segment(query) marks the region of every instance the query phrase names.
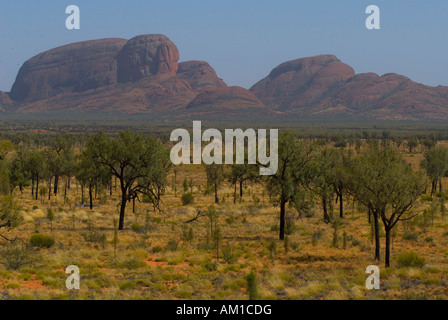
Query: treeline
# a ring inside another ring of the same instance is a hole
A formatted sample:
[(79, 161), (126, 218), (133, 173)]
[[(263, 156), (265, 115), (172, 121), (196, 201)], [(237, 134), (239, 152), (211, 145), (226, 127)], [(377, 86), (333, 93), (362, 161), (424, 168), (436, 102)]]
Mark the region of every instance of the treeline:
[[(323, 222), (333, 223), (332, 207), (337, 202), (339, 218), (344, 218), (344, 205), (348, 198), (359, 203), (364, 209), (374, 227), (375, 245), (375, 257), (380, 260), (380, 220), (383, 224), (386, 239), (385, 248), (386, 267), (390, 265), (391, 230), (401, 221), (412, 219), (417, 213), (413, 209), (417, 201), (427, 190), (427, 179), (420, 169), (425, 170), (431, 184), (431, 195), (438, 190), (442, 192), (442, 179), (448, 172), (448, 149), (436, 146), (437, 140), (434, 136), (430, 143), (417, 139), (397, 141), (384, 134), (381, 139), (361, 138), (355, 141), (327, 138), (300, 138), (292, 131), (285, 131), (279, 137), (278, 169), (275, 175), (259, 177), (259, 165), (221, 165), (215, 164), (204, 166), (208, 187), (214, 190), (215, 202), (219, 203), (219, 190), (223, 183), (229, 183), (234, 189), (234, 202), (239, 197), (243, 197), (243, 186), (248, 182), (260, 184), (264, 187), (273, 205), (279, 208), (279, 240), (285, 240), (286, 210), (288, 206), (302, 215), (308, 215), (314, 207), (322, 209)], [(167, 177), (172, 167), (169, 155), (169, 141), (163, 138), (138, 133), (128, 130), (115, 135), (107, 135), (102, 131), (90, 136), (69, 135), (65, 133), (47, 136), (42, 140), (0, 140), (0, 193), (13, 196), (15, 190), (30, 192), (32, 199), (37, 200), (58, 195), (62, 191), (66, 200), (73, 178), (81, 185), (83, 202), (85, 189), (88, 194), (90, 208), (93, 208), (93, 193), (99, 189), (112, 191), (112, 187), (120, 190), (120, 211), (118, 229), (123, 230), (127, 204), (144, 199), (157, 209), (168, 185)], [(12, 227), (15, 215), (11, 214), (13, 202), (10, 197), (4, 199), (0, 215), (0, 228)], [(418, 168), (412, 168), (402, 157), (404, 151), (414, 152), (418, 146), (424, 151), (424, 159)], [(184, 181), (184, 191), (193, 185)]]

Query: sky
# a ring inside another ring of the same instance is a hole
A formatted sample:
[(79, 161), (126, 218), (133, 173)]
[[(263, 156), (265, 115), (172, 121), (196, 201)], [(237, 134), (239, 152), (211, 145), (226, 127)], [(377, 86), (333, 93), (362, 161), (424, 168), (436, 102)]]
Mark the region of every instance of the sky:
[[(122, 1), (88, 0), (25, 0), (0, 0), (0, 90), (9, 91), (22, 64), (34, 55), (65, 44), (81, 41), (105, 38), (130, 38), (143, 34), (165, 34), (176, 44), (180, 52), (180, 61), (197, 60), (207, 61), (228, 85), (236, 85), (248, 88), (269, 74), (274, 67), (286, 61), (321, 54), (333, 54), (354, 68), (356, 73), (374, 72), (380, 75), (391, 72), (402, 74), (417, 82), (434, 86), (448, 84), (448, 0), (368, 0), (279, 0), (275, 1), (257, 0), (130, 0)], [(65, 11), (68, 5), (77, 5), (80, 10), (81, 30), (68, 30), (64, 24), (68, 15)], [(380, 10), (380, 30), (368, 30), (364, 24), (368, 16), (365, 12), (368, 5), (377, 5)]]

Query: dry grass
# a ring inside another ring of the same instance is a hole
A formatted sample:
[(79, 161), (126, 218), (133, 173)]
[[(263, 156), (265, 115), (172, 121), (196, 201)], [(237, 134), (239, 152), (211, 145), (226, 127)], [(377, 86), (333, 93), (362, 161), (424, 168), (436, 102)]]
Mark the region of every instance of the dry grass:
[[(213, 195), (205, 195), (205, 175), (201, 166), (182, 166), (177, 175), (177, 193), (169, 187), (163, 199), (164, 213), (154, 212), (150, 204), (138, 203), (135, 215), (130, 204), (127, 209), (125, 230), (119, 233), (116, 258), (113, 243), (113, 219), (118, 216), (118, 191), (107, 197), (106, 204), (101, 204), (96, 199), (94, 210), (75, 206), (82, 194), (74, 181), (68, 195), (72, 204), (64, 204), (62, 195), (43, 202), (31, 200), (30, 190), (25, 189), (23, 194), (16, 194), (22, 206), (24, 223), (9, 234), (26, 242), (34, 231), (52, 235), (57, 243), (49, 249), (35, 249), (31, 250), (32, 263), (14, 272), (0, 265), (0, 293), (2, 299), (248, 299), (245, 276), (253, 270), (257, 275), (259, 296), (263, 299), (448, 299), (448, 269), (445, 262), (448, 256), (448, 221), (442, 221), (439, 213), (426, 233), (415, 223), (405, 226), (418, 234), (417, 241), (402, 240), (405, 228), (399, 225), (394, 236), (392, 255), (392, 268), (387, 270), (373, 259), (373, 245), (366, 215), (350, 202), (346, 204), (346, 216), (339, 231), (339, 248), (332, 247), (333, 229), (322, 222), (322, 214), (319, 207), (314, 208), (314, 216), (296, 220), (296, 232), (289, 236), (290, 247), (287, 254), (282, 243), (277, 240), (278, 209), (271, 206), (260, 185), (246, 185), (244, 199), (233, 205), (233, 190), (224, 184), (219, 193), (221, 201), (216, 207), (219, 213), (219, 223), (223, 235), (219, 263), (215, 265), (216, 251), (207, 241), (208, 223), (205, 217), (187, 225), (193, 228), (194, 238), (191, 244), (183, 238), (184, 222), (193, 217), (198, 210), (206, 210), (213, 202)], [(400, 252), (413, 251), (427, 260), (423, 268), (397, 268), (396, 257)], [(365, 287), (365, 267), (377, 263), (381, 270), (381, 290), (368, 291)], [(65, 268), (69, 265), (78, 265), (81, 273), (81, 291), (70, 291), (65, 288)], [(185, 207), (181, 205), (182, 181), (194, 179), (194, 204)], [(132, 224), (146, 225), (145, 215), (150, 214), (148, 233), (132, 231)], [(56, 215), (52, 233), (45, 215), (48, 206), (52, 208)], [(276, 255), (272, 258), (267, 247), (272, 240), (277, 243)], [(406, 155), (413, 165), (418, 165), (422, 154)], [(225, 262), (222, 249), (228, 246), (234, 259)], [(342, 232), (347, 234), (347, 247), (342, 249)], [(103, 234), (107, 237), (105, 244), (94, 240)], [(313, 234), (319, 230), (321, 237), (313, 244)], [(261, 201), (257, 206), (253, 200), (254, 195)], [(428, 203), (420, 203), (418, 208), (424, 208)], [(172, 185), (173, 174), (168, 178)], [(177, 243), (177, 248), (172, 248), (173, 242)]]

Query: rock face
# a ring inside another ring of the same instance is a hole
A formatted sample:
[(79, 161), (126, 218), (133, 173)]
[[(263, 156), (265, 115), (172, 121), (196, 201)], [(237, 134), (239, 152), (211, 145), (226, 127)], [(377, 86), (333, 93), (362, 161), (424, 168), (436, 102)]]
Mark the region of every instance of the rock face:
[(163, 35), (141, 35), (133, 38), (126, 43), (118, 55), (118, 80), (123, 83), (136, 81), (146, 77), (165, 73), (176, 74), (178, 67), (179, 53), (177, 48), (173, 42)]
[(82, 92), (117, 83), (117, 66), (115, 57), (126, 42), (126, 39), (103, 39), (66, 45), (40, 54), (30, 59), (23, 65), (18, 74), (10, 95), (13, 100), (24, 103), (33, 102), (66, 93), (75, 92)]
[(183, 79), (188, 81), (194, 90), (202, 90), (212, 88), (217, 88), (226, 87), (226, 85), (222, 79), (218, 78), (215, 71), (207, 62), (199, 61), (187, 61), (179, 64), (177, 76)]
[(395, 74), (380, 75), (369, 73), (356, 75), (353, 69), (333, 55), (325, 55), (299, 59), (282, 63), (249, 90), (239, 87), (228, 87), (207, 62), (199, 61), (178, 62), (179, 52), (175, 44), (164, 35), (143, 35), (130, 39), (103, 39), (70, 44), (44, 52), (28, 60), (21, 68), (10, 93), (0, 92), (0, 111), (12, 112), (74, 111), (120, 113), (151, 113), (157, 118), (176, 119), (197, 117), (203, 115), (240, 121), (261, 118), (268, 120), (276, 116), (285, 118), (289, 121), (309, 116), (344, 116), (348, 115), (384, 119), (448, 119), (448, 87), (431, 87), (416, 83), (406, 77)]
[(382, 76), (372, 73), (360, 74), (356, 75), (351, 67), (341, 62), (334, 55), (325, 55), (315, 57), (299, 59), (283, 63), (274, 69), (268, 76), (257, 83), (250, 89), (268, 108), (289, 114), (293, 117), (302, 116), (350, 115), (382, 119), (417, 120), (424, 119), (448, 119), (448, 87), (432, 87), (419, 84), (403, 76), (390, 73)]
[(354, 76), (355, 74), (353, 69), (340, 61), (333, 55), (323, 55), (314, 57), (300, 59), (286, 62), (273, 69), (269, 76), (254, 85), (250, 90), (262, 101), (268, 106), (279, 111), (284, 111), (300, 107), (315, 102), (330, 88)]
[(210, 114), (209, 110), (224, 110), (228, 108), (237, 113), (241, 110), (254, 107), (267, 109), (254, 94), (243, 88), (229, 88), (208, 63), (201, 61), (190, 61), (179, 63), (179, 52), (174, 43), (164, 35), (140, 35), (128, 41), (124, 39), (106, 39), (77, 43), (50, 50), (28, 60), (20, 70), (10, 95), (5, 94), (4, 99), (11, 97), (16, 105), (12, 109), (17, 112), (35, 112), (65, 110), (95, 112), (146, 113), (165, 114), (171, 117), (194, 112)]

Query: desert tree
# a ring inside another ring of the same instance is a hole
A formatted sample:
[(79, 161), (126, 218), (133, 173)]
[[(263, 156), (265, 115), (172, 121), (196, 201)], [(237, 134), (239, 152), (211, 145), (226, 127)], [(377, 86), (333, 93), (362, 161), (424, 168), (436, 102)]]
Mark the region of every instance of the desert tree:
[(29, 177), (31, 180), (31, 192), (32, 198), (34, 194), (35, 200), (38, 200), (39, 192), (39, 183), (43, 178), (45, 173), (46, 163), (44, 160), (44, 152), (36, 149), (32, 149), (25, 151), (28, 154), (24, 155), (25, 163), (25, 169), (29, 173)]
[(285, 233), (286, 207), (288, 203), (292, 204), (299, 214), (308, 211), (313, 205), (312, 193), (309, 187), (310, 183), (313, 179), (314, 171), (311, 166), (311, 162), (314, 158), (314, 146), (311, 142), (299, 141), (292, 131), (286, 131), (279, 136), (278, 147), (278, 171), (273, 175), (265, 176), (265, 185), (273, 204), (280, 207), (280, 218), (279, 239), (284, 240)]
[(12, 151), (14, 147), (11, 141), (7, 140), (3, 140), (1, 141), (0, 142), (0, 194), (6, 195), (11, 193), (10, 177), (10, 173), (8, 163), (8, 154)]
[(328, 212), (329, 201), (332, 201), (333, 197), (335, 191), (332, 185), (331, 176), (333, 169), (334, 154), (338, 149), (325, 147), (320, 150), (319, 155), (315, 161), (311, 162), (311, 167), (314, 172), (313, 177), (313, 190), (318, 194), (322, 201), (323, 219), (325, 223), (331, 223), (332, 218)]
[(17, 203), (12, 196), (4, 196), (0, 198), (0, 238), (10, 241), (12, 241), (5, 236), (5, 232), (6, 232), (18, 226), (22, 220), (22, 217), (20, 213), (20, 207)]
[(47, 172), (49, 176), (49, 183), (51, 188), (51, 181), (54, 176), (54, 188), (53, 192), (56, 197), (58, 192), (59, 180), (64, 174), (72, 174), (73, 170), (72, 166), (74, 161), (73, 156), (73, 145), (71, 137), (67, 134), (63, 133), (57, 135), (50, 143), (50, 145), (47, 149), (46, 153), (47, 157)]
[(13, 191), (17, 186), (22, 194), (24, 186), (29, 186), (29, 183), (31, 176), (27, 163), (29, 160), (29, 153), (28, 149), (24, 147), (19, 147), (10, 165), (10, 177), (11, 191)]
[(98, 185), (106, 185), (110, 180), (110, 175), (109, 168), (103, 165), (95, 163), (95, 159), (90, 149), (85, 149), (79, 156), (79, 161), (76, 165), (75, 174), (76, 179), (80, 182), (84, 189), (85, 185), (88, 189), (89, 197), (89, 206), (92, 211), (93, 208), (93, 188)]
[(402, 156), (390, 147), (381, 148), (371, 146), (358, 157), (355, 164), (352, 169), (354, 185), (354, 191), (357, 199), (372, 211), (375, 221), (375, 242), (376, 246), (375, 257), (380, 260), (379, 226), (378, 219), (380, 218), (384, 225), (386, 241), (385, 246), (385, 263), (386, 267), (390, 267), (391, 230), (401, 221), (412, 219), (417, 214), (412, 212), (413, 207), (416, 201), (424, 191), (424, 180), (421, 172), (414, 172), (411, 166), (403, 160)]
[(344, 217), (344, 196), (348, 193), (349, 180), (350, 178), (348, 173), (349, 169), (352, 165), (354, 157), (352, 150), (342, 149), (333, 149), (329, 154), (329, 161), (330, 169), (328, 172), (328, 181), (333, 188), (336, 195), (336, 202), (339, 202), (339, 217), (342, 218)]
[(136, 193), (147, 195), (151, 202), (159, 209), (160, 198), (166, 186), (166, 177), (171, 165), (168, 151), (159, 140), (152, 136), (148, 137), (127, 130), (119, 133), (119, 137), (112, 137), (108, 136), (102, 131), (87, 141), (86, 146), (94, 161), (96, 167), (103, 166), (107, 167), (111, 175), (116, 177), (119, 181), (121, 193), (120, 212), (118, 228), (123, 231), (126, 205), (129, 200), (129, 195)]
[(205, 168), (207, 180), (208, 187), (209, 186), (213, 187), (214, 190), (215, 202), (217, 204), (219, 203), (218, 190), (224, 178), (224, 165), (220, 164), (213, 163), (209, 165), (205, 165)]
[(431, 190), (431, 195), (435, 192), (437, 188), (437, 184), (439, 184), (439, 192), (442, 192), (442, 177), (447, 173), (448, 169), (448, 149), (441, 147), (434, 147), (425, 152), (424, 158), (421, 162), (421, 166), (426, 172), (432, 183)]
[(257, 180), (259, 177), (259, 169), (257, 165), (254, 165), (246, 163), (242, 164), (236, 164), (230, 165), (230, 170), (225, 175), (226, 180), (229, 182), (234, 189), (234, 203), (236, 203), (237, 187), (239, 188), (239, 197), (242, 198), (243, 196), (243, 186), (245, 182)]

